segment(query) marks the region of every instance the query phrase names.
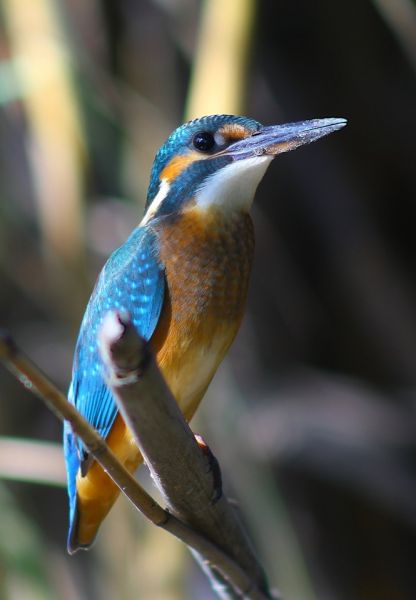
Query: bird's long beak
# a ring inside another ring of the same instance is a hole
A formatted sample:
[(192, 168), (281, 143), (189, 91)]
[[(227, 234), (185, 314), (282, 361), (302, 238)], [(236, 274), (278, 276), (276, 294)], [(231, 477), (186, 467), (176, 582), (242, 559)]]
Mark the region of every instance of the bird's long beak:
[(244, 159), (249, 157), (267, 155), (272, 156), (292, 150), (302, 145), (308, 144), (318, 139), (342, 128), (347, 124), (347, 120), (343, 118), (328, 118), (324, 119), (316, 119), (293, 123), (262, 127), (250, 137), (238, 141), (228, 147), (225, 153), (232, 156), (236, 160)]

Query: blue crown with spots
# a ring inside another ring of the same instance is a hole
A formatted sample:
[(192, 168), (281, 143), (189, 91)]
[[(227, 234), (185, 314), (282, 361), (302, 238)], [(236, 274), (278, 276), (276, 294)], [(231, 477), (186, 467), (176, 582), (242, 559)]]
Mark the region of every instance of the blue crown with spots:
[(201, 131), (214, 133), (220, 128), (227, 123), (234, 123), (255, 131), (261, 127), (260, 123), (247, 117), (230, 115), (211, 115), (192, 120), (182, 125), (171, 134), (156, 154), (151, 173), (150, 182), (147, 195), (146, 210), (158, 192), (160, 181), (159, 176), (164, 167), (168, 164), (173, 157), (184, 153), (190, 148), (194, 135)]

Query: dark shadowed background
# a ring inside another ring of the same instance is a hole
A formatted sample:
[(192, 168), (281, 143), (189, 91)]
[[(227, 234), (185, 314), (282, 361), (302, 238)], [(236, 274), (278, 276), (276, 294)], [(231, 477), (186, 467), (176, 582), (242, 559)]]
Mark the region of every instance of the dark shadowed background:
[[(195, 424), (220, 460), (227, 492), (237, 498), (272, 584), (282, 590), (287, 600), (402, 600), (416, 597), (416, 206), (416, 4), (411, 0), (376, 0), (271, 2), (255, 1), (245, 85), (244, 113), (268, 124), (322, 117), (348, 117), (349, 127), (313, 145), (277, 158), (260, 186), (253, 212), (257, 237), (256, 255), (246, 319), (230, 354), (211, 387)], [(65, 390), (69, 382), (73, 348), (82, 313), (97, 274), (109, 254), (141, 219), (151, 161), (157, 149), (171, 130), (182, 122), (203, 4), (194, 0), (97, 0), (85, 3), (75, 0), (1, 0), (0, 33), (0, 326), (7, 328), (30, 356)], [(109, 517), (92, 552), (70, 558), (65, 551), (67, 511), (60, 444), (61, 424), (5, 371), (0, 369), (0, 506), (0, 599), (213, 600), (213, 594), (180, 543), (148, 528), (123, 498)], [(214, 95), (218, 85), (214, 75), (208, 84)]]

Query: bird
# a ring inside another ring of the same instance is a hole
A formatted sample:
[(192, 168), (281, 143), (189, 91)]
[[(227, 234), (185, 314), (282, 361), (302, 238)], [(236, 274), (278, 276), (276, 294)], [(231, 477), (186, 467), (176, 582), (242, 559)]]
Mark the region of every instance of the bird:
[[(342, 118), (329, 118), (266, 126), (248, 117), (218, 114), (196, 118), (178, 127), (157, 152), (151, 171), (144, 216), (123, 245), (113, 252), (101, 271), (82, 320), (75, 350), (68, 400), (102, 436), (124, 466), (133, 473), (143, 460), (132, 435), (122, 420), (106, 381), (97, 339), (100, 326), (109, 310), (129, 313), (138, 332), (150, 345), (163, 376), (186, 419), (192, 418), (215, 373), (236, 335), (244, 313), (254, 249), (254, 234), (250, 211), (257, 187), (273, 159), (278, 155), (314, 141), (344, 127), (347, 121)], [(73, 432), (69, 423), (64, 423), (64, 451), (67, 473), (69, 504), (68, 552), (72, 554), (81, 549), (88, 549), (95, 540), (99, 527), (119, 495), (119, 490)]]

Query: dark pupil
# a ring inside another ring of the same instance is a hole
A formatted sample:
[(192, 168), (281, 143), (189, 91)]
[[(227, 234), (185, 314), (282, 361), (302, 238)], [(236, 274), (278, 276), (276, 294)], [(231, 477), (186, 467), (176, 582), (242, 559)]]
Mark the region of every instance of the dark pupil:
[(214, 146), (215, 142), (214, 138), (212, 134), (208, 132), (200, 132), (195, 135), (193, 141), (195, 148), (201, 151), (207, 151), (211, 150)]

